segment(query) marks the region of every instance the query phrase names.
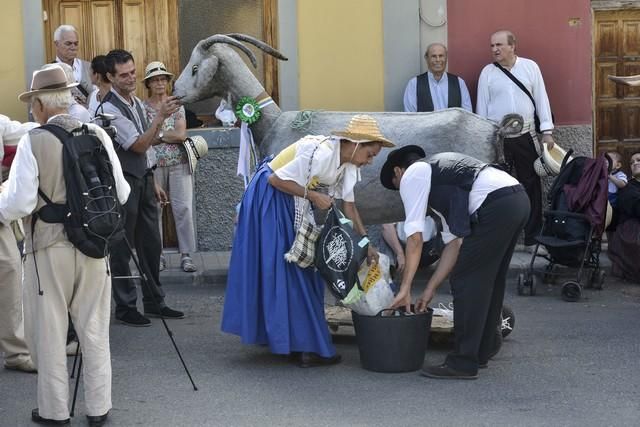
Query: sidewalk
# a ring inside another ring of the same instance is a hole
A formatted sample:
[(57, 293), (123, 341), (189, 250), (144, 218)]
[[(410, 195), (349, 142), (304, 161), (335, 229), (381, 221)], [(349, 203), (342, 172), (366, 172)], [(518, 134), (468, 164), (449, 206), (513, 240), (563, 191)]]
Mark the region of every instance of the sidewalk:
[[(219, 252), (199, 252), (191, 255), (198, 269), (196, 273), (187, 273), (183, 272), (180, 266), (180, 253), (166, 253), (167, 268), (159, 274), (163, 285), (219, 286), (226, 286), (227, 272), (231, 253), (227, 251)], [(516, 251), (512, 258), (508, 278), (514, 278), (521, 272), (525, 271), (529, 266), (532, 257), (531, 253), (523, 251)], [(611, 264), (605, 249), (600, 253), (600, 265), (609, 275)], [(533, 268), (541, 269), (545, 267), (547, 263), (545, 259), (537, 257)]]

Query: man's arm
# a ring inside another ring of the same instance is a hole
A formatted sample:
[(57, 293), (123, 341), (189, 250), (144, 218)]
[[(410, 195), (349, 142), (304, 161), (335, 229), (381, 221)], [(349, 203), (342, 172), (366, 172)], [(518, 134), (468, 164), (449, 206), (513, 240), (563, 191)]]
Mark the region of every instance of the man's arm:
[(445, 245), (440, 259), (434, 272), (427, 283), (425, 289), (419, 299), (417, 300), (416, 311), (419, 312), (425, 311), (429, 303), (433, 298), (437, 289), (449, 275), (453, 269), (457, 261), (460, 250), (463, 240), (462, 238), (456, 238)]
[(136, 141), (131, 145), (129, 149), (137, 153), (142, 154), (146, 153), (151, 146), (162, 142), (157, 136), (165, 119), (166, 119), (180, 108), (180, 104), (176, 97), (169, 97), (161, 103), (157, 114), (154, 118), (148, 129), (136, 139)]
[(410, 79), (405, 89), (403, 101), (404, 107), (404, 112), (417, 112), (417, 92), (416, 94), (417, 86), (417, 78), (415, 77)]
[(458, 77), (459, 85), (460, 88), (462, 101), (461, 106), (468, 111), (473, 112), (471, 98), (470, 99), (470, 94), (466, 84), (462, 78)]
[(387, 244), (393, 251), (396, 257), (397, 269), (401, 274), (404, 269), (405, 264), (405, 260), (404, 251), (400, 242), (396, 229), (396, 224), (392, 223), (386, 223), (382, 225), (382, 236), (384, 240)]
[(477, 93), (476, 114), (477, 114), (483, 117), (488, 117), (488, 103), (490, 99), (489, 93), (488, 76), (489, 72), (486, 67), (482, 71), (479, 77), (478, 84)]
[(37, 162), (31, 150), (30, 138), (28, 133), (21, 138), (9, 175), (9, 179), (3, 185), (0, 195), (0, 221), (5, 224), (9, 224), (13, 220), (19, 219), (31, 214), (37, 205), (39, 180), (38, 182), (38, 169)]

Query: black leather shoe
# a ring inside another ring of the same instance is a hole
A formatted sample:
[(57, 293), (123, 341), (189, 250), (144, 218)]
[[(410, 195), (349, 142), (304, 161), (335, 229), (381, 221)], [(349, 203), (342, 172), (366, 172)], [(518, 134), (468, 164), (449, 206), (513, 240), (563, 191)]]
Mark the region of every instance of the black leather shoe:
[(183, 312), (172, 309), (164, 305), (159, 311), (156, 309), (145, 309), (145, 315), (151, 317), (162, 317), (170, 319), (181, 319), (185, 317)]
[(445, 364), (437, 366), (430, 366), (426, 367), (422, 370), (421, 375), (431, 378), (440, 379), (477, 379), (479, 375), (475, 374), (471, 374), (459, 371), (449, 367)]
[(151, 321), (145, 317), (136, 310), (128, 310), (124, 315), (120, 316), (116, 316), (116, 319), (122, 323), (129, 326), (140, 327), (146, 327), (151, 325)]
[(304, 368), (333, 365), (337, 364), (341, 362), (341, 355), (335, 355), (331, 357), (322, 357), (314, 353), (308, 352), (304, 352), (300, 354), (299, 363), (299, 367)]
[(103, 426), (106, 422), (108, 417), (108, 412), (100, 416), (93, 416), (87, 415), (89, 426), (95, 427), (99, 427)]
[(70, 419), (68, 418), (64, 420), (57, 420), (44, 418), (39, 415), (39, 410), (40, 409), (36, 408), (32, 410), (31, 418), (33, 422), (44, 425), (66, 425), (70, 423)]

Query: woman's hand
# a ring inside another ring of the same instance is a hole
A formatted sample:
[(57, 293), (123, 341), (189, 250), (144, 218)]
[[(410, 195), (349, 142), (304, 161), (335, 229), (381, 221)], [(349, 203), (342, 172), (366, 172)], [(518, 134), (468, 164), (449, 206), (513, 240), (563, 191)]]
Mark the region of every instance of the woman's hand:
[(403, 307), (406, 312), (410, 312), (411, 300), (410, 294), (410, 290), (401, 288), (392, 303), (390, 308), (394, 309), (396, 308)]
[(326, 210), (330, 208), (333, 202), (333, 199), (327, 195), (316, 191), (310, 191), (307, 193), (307, 197), (315, 207), (324, 210)]
[(400, 274), (402, 274), (404, 270), (405, 264), (406, 262), (405, 257), (403, 252), (399, 252), (396, 256), (396, 264), (397, 262), (396, 271)]
[(367, 263), (369, 265), (373, 263), (378, 264), (379, 260), (379, 253), (377, 249), (374, 245), (370, 243), (368, 246)]
[(416, 312), (420, 313), (427, 311), (428, 305), (433, 298), (435, 293), (431, 288), (427, 286), (421, 295), (416, 302)]
[(161, 206), (164, 206), (169, 203), (168, 197), (166, 193), (159, 185), (155, 184), (154, 189), (154, 191), (156, 199)]

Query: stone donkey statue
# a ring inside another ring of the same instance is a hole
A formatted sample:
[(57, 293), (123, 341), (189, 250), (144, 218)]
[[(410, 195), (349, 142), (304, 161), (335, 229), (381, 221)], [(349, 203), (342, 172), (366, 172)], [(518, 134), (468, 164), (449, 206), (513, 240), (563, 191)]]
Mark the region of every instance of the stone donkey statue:
[[(501, 157), (500, 142), (503, 136), (518, 133), (522, 127), (522, 118), (518, 116), (506, 117), (500, 125), (458, 107), (431, 113), (366, 112), (377, 120), (383, 134), (398, 146), (413, 144), (422, 146), (428, 154), (449, 151), (464, 153), (488, 162), (494, 162)], [(225, 35), (217, 34), (200, 41), (193, 50), (189, 62), (176, 81), (174, 87), (174, 95), (180, 98), (183, 103), (190, 103), (215, 96), (226, 97), (229, 92), (234, 105), (242, 96), (249, 96), (258, 99), (267, 96), (264, 88), (231, 46), (245, 53), (255, 68), (256, 62), (254, 54), (242, 42), (248, 43), (281, 60), (288, 60), (280, 52), (261, 41), (246, 35), (233, 33)], [(329, 135), (331, 131), (344, 129), (351, 117), (360, 112), (314, 112), (306, 128), (292, 128), (299, 111), (283, 112), (274, 102), (262, 108), (262, 118), (252, 125), (253, 136), (262, 156), (274, 154), (307, 134)], [(371, 165), (362, 168), (362, 181), (356, 185), (355, 195), (360, 214), (366, 224), (393, 222), (404, 219), (403, 207), (398, 192), (387, 190), (380, 183), (379, 174), (389, 151), (384, 148)]]

